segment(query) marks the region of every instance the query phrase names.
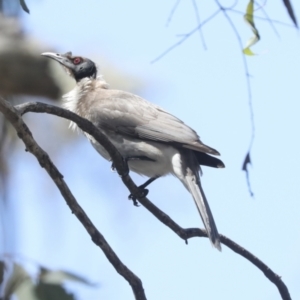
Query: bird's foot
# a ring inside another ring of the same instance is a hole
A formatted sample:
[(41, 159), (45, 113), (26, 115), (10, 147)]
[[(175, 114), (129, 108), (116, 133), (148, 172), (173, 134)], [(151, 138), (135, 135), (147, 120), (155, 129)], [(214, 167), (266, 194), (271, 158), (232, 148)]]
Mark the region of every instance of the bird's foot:
[[(146, 197), (148, 195), (149, 191), (149, 190), (145, 188), (151, 183), (158, 178), (160, 177), (158, 175), (157, 177), (153, 177), (149, 179), (143, 184), (138, 187), (139, 191), (139, 196), (142, 197)], [(133, 195), (131, 193), (128, 197), (128, 199), (133, 201), (133, 203), (135, 206), (139, 206), (137, 200), (137, 198)]]
[[(149, 191), (149, 190), (144, 188), (144, 185), (142, 185), (138, 187), (139, 191), (139, 196), (142, 197), (146, 197), (148, 195)], [(131, 193), (128, 197), (128, 199), (133, 201), (134, 206), (140, 206), (138, 202), (136, 197), (132, 194)]]

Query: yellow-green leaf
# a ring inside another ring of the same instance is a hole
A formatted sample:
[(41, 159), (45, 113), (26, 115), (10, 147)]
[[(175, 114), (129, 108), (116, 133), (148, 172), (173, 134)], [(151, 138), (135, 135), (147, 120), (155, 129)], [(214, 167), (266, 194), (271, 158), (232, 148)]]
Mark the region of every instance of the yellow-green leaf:
[(258, 31), (255, 25), (254, 20), (253, 11), (254, 13), (254, 0), (250, 0), (247, 7), (246, 12), (245, 16), (244, 14), (244, 19), (251, 29), (254, 34), (247, 42), (245, 48), (243, 49), (243, 53), (247, 55), (255, 55), (250, 48), (252, 46), (260, 40), (260, 36)]
[(243, 51), (244, 54), (250, 56), (252, 56), (256, 54), (248, 47), (249, 48), (244, 48)]

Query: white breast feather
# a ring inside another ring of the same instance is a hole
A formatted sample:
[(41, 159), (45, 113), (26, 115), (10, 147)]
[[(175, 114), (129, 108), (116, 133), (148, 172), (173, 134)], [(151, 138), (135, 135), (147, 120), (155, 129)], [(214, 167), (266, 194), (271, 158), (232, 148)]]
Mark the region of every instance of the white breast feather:
[[(88, 78), (85, 78), (80, 81), (75, 87), (75, 88), (63, 96), (63, 106), (64, 108), (73, 112), (79, 115), (78, 106), (80, 102), (85, 100), (85, 98), (90, 91), (94, 88), (100, 87), (105, 89), (109, 89), (109, 85), (103, 80), (102, 76), (97, 76), (96, 80)], [(77, 127), (76, 123), (72, 122), (71, 121), (69, 127), (74, 130), (78, 128)], [(81, 116), (87, 118), (88, 120), (88, 116)]]

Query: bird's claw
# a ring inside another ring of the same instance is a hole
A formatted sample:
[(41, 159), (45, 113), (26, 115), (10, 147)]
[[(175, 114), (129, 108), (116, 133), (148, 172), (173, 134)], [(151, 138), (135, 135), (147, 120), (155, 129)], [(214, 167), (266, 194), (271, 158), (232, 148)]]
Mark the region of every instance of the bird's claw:
[[(139, 191), (139, 196), (142, 197), (146, 197), (148, 195), (149, 191), (149, 190), (142, 187), (138, 187)], [(140, 206), (138, 202), (136, 197), (132, 194), (131, 193), (128, 197), (128, 199), (133, 201), (134, 206), (138, 206), (136, 207)]]
[(133, 205), (137, 207), (139, 207), (140, 206), (136, 198), (132, 196), (132, 195), (131, 193), (128, 197), (128, 199), (133, 201)]

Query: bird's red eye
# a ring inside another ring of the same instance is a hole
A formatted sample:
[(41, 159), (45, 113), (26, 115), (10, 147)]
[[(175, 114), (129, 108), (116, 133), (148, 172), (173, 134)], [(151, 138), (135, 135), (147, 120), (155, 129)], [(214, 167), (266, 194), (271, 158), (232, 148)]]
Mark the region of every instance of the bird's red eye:
[(81, 63), (82, 59), (80, 57), (76, 57), (73, 59), (73, 63), (76, 65), (80, 63)]

